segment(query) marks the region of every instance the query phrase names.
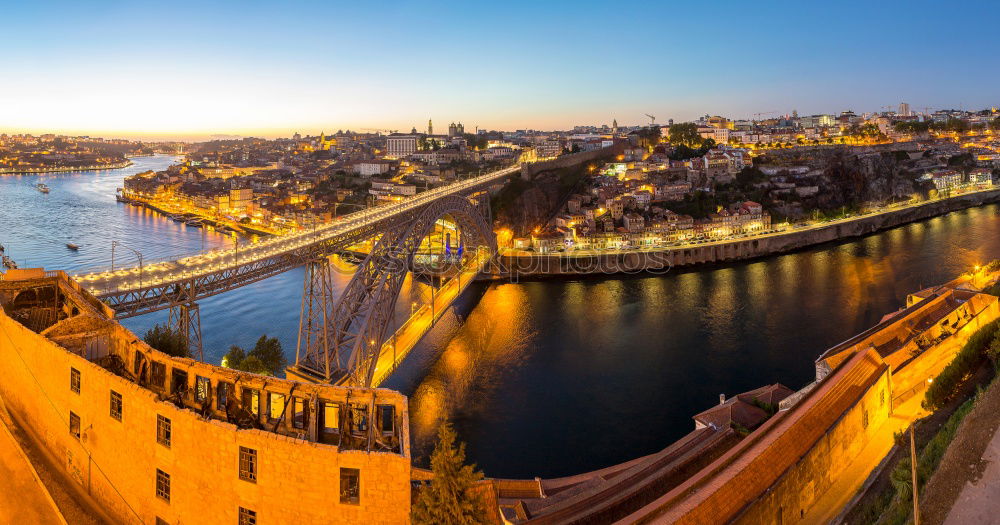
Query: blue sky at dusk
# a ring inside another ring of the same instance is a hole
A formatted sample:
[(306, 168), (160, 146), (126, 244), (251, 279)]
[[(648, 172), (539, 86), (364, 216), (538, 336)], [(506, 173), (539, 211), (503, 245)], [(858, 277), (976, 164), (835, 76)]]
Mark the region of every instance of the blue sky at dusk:
[(433, 118), (442, 129), (451, 121), (462, 121), (468, 129), (563, 129), (582, 124), (647, 122), (644, 112), (681, 121), (709, 113), (744, 119), (757, 112), (800, 113), (873, 111), (905, 101), (915, 108), (981, 108), (1000, 103), (998, 50), (994, 24), (1000, 9), (996, 2), (463, 2), (459, 3), (417, 2), (36, 2), (7, 2), (0, 17), (0, 72), (0, 132), (51, 131), (128, 136), (202, 137), (224, 133), (270, 136), (364, 128), (408, 130)]

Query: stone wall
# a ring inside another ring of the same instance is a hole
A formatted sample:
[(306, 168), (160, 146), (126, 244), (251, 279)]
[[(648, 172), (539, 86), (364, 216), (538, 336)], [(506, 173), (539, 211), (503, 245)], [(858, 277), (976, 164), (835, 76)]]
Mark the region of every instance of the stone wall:
[(808, 453), (783, 474), (761, 497), (750, 505), (734, 522), (739, 524), (782, 523), (798, 523), (802, 515), (830, 488), (839, 475), (847, 469), (852, 461), (869, 442), (891, 413), (891, 390), (889, 373), (881, 374), (875, 383), (861, 392), (857, 400), (827, 432), (810, 448)]
[(522, 166), (521, 173), (522, 178), (526, 180), (532, 180), (534, 176), (542, 172), (557, 169), (574, 166), (610, 155), (619, 154), (624, 150), (624, 144), (615, 144), (617, 145), (594, 150), (562, 155), (553, 159), (544, 161), (525, 164)]
[(652, 251), (630, 251), (582, 256), (567, 254), (502, 255), (499, 262), (500, 274), (518, 276), (631, 273), (645, 271), (666, 271), (672, 268), (708, 263), (719, 263), (750, 259), (789, 252), (811, 246), (861, 236), (958, 210), (1000, 201), (1000, 189), (926, 203), (916, 207), (903, 209), (802, 231), (777, 234), (745, 239)]
[[(123, 523), (155, 524), (158, 517), (168, 523), (237, 523), (240, 507), (256, 512), (257, 523), (405, 523), (408, 519), (410, 503), (410, 466), (408, 436), (404, 434), (401, 453), (348, 450), (268, 430), (244, 429), (217, 419), (200, 417), (194, 410), (163, 400), (167, 392), (157, 392), (110, 372), (17, 323), (0, 310), (0, 393), (12, 414), (44, 450), (112, 515)], [(386, 390), (350, 391), (329, 386), (301, 385), (288, 381), (245, 374), (242, 385), (295, 395), (298, 391), (315, 401), (319, 397), (394, 405), (401, 416), (400, 424), (407, 428), (405, 396)], [(211, 378), (213, 389), (219, 380), (234, 380), (233, 372), (185, 359), (172, 359), (153, 350), (115, 323), (111, 351), (137, 350), (146, 357), (168, 363), (168, 382), (174, 367), (186, 370), (193, 383), (195, 376)], [(340, 468), (360, 470), (360, 503), (340, 503)], [(256, 482), (240, 480), (240, 446), (257, 451)], [(157, 443), (157, 416), (169, 418), (171, 427), (170, 447)], [(170, 498), (168, 502), (156, 495), (157, 468), (170, 475)], [(111, 417), (111, 392), (121, 395), (121, 420)], [(79, 417), (80, 438), (70, 434), (70, 412)], [(71, 368), (79, 371), (79, 394), (71, 390)]]

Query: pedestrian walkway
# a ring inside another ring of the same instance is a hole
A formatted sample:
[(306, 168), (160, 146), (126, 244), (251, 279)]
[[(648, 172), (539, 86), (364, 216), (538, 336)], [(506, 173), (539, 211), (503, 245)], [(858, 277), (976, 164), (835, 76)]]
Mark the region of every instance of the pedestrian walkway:
[(53, 525), (59, 524), (66, 525), (67, 522), (59, 511), (51, 496), (39, 478), (34, 468), (12, 434), (2, 414), (0, 414), (0, 525), (26, 524)]
[(895, 408), (890, 416), (882, 425), (870, 441), (851, 462), (843, 472), (839, 474), (830, 487), (805, 514), (800, 524), (823, 524), (830, 523), (837, 517), (866, 481), (870, 475), (888, 454), (895, 443), (895, 434), (908, 428), (913, 421), (927, 414), (920, 406), (924, 397), (921, 391), (920, 395), (914, 395)]

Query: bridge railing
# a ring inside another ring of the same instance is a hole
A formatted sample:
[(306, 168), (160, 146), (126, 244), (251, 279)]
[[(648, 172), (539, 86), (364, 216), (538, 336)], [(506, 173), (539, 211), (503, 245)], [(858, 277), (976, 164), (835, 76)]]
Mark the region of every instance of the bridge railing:
[[(229, 266), (235, 266), (243, 263), (237, 261), (237, 252), (247, 255), (248, 261), (261, 252), (271, 250), (276, 247), (290, 247), (296, 244), (322, 242), (336, 235), (373, 222), (383, 220), (397, 214), (422, 205), (437, 198), (508, 176), (520, 169), (520, 165), (516, 163), (489, 173), (425, 191), (397, 203), (365, 209), (343, 215), (329, 224), (300, 232), (268, 238), (258, 242), (236, 248), (217, 248), (210, 250), (185, 253), (180, 255), (159, 257), (143, 262), (143, 267), (169, 263), (182, 263), (187, 259), (211, 254), (215, 254), (233, 261), (219, 261)], [(104, 273), (111, 270), (110, 264), (74, 272), (74, 276), (80, 276)], [(131, 265), (116, 265), (115, 271), (125, 270), (132, 271), (139, 267), (129, 258)]]

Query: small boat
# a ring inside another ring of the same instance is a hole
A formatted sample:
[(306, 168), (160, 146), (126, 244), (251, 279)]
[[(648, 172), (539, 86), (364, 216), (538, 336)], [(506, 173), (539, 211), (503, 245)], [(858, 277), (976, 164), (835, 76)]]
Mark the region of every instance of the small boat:
[(70, 249), (71, 250), (75, 251), (79, 250), (79, 246), (75, 244), (71, 243), (66, 243), (66, 247)]
[(35, 185), (37, 186), (36, 187), (41, 193), (48, 194), (50, 191), (49, 187), (45, 184), (43, 183), (39, 183)]

